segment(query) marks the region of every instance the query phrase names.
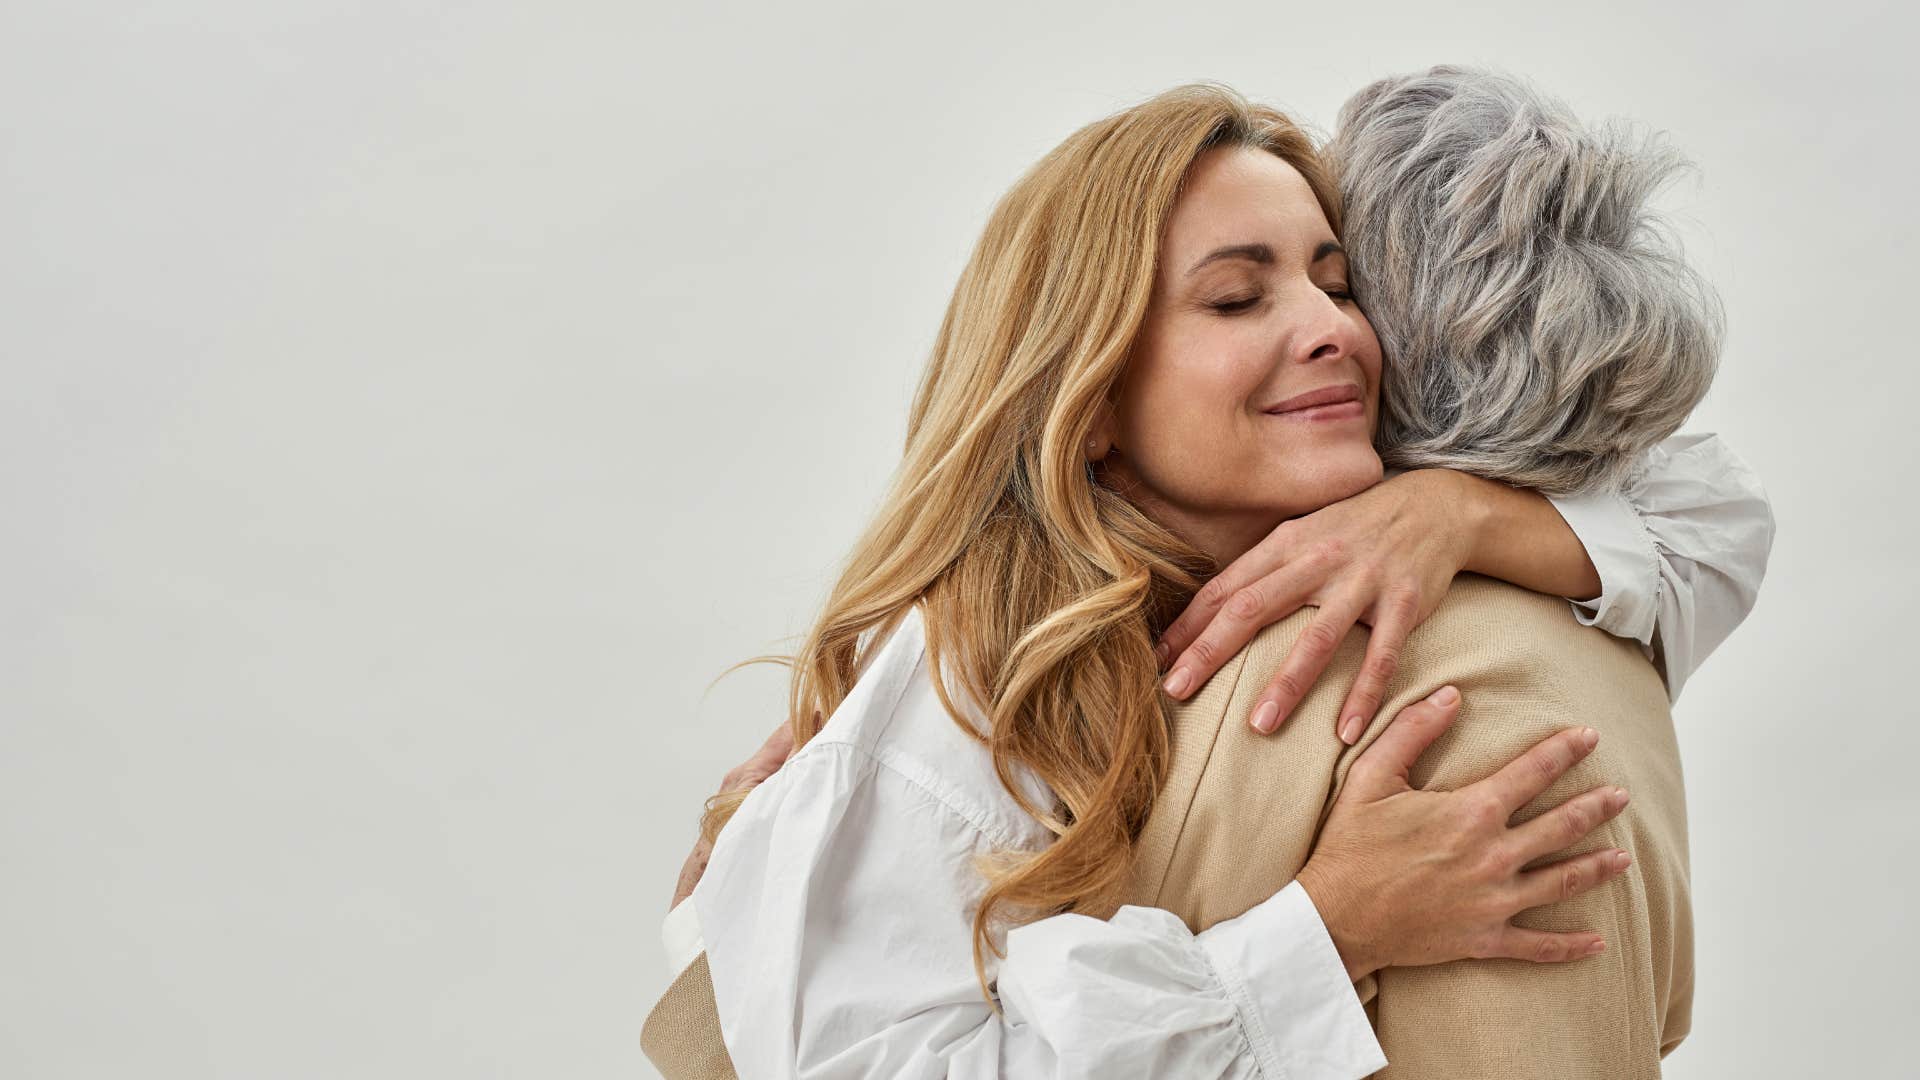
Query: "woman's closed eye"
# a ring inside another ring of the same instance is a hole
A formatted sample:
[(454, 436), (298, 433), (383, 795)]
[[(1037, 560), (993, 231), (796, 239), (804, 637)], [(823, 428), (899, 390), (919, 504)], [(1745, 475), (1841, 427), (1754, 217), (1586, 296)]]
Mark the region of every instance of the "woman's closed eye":
[(1262, 297), (1258, 294), (1234, 300), (1210, 302), (1208, 306), (1217, 311), (1227, 314), (1234, 314), (1251, 309)]
[[(1206, 305), (1211, 309), (1226, 315), (1238, 314), (1252, 309), (1262, 298), (1261, 293), (1232, 300), (1211, 301)], [(1354, 298), (1347, 284), (1341, 283), (1322, 287), (1323, 291), (1337, 303), (1344, 305), (1354, 303)]]

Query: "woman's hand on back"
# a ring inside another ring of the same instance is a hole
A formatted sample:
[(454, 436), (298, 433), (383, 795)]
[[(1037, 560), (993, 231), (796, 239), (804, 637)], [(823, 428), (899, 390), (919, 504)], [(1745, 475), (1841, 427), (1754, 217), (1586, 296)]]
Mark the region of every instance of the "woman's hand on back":
[(1541, 962), (1573, 961), (1602, 951), (1605, 943), (1593, 932), (1548, 932), (1512, 926), (1509, 920), (1520, 911), (1568, 899), (1624, 872), (1631, 858), (1624, 851), (1609, 847), (1527, 871), (1525, 864), (1575, 843), (1622, 811), (1628, 801), (1625, 789), (1603, 784), (1519, 826), (1508, 827), (1508, 819), (1591, 751), (1599, 736), (1591, 728), (1567, 729), (1542, 740), (1487, 779), (1451, 792), (1410, 787), (1409, 771), (1420, 754), (1454, 721), (1460, 702), (1458, 691), (1446, 686), (1432, 697), (1404, 708), (1356, 761), (1298, 880), (1318, 909), (1353, 979), (1384, 967), (1432, 964), (1458, 959), (1502, 957)]
[[(724, 775), (718, 792), (722, 794), (737, 790), (750, 790), (774, 774), (793, 752), (792, 730), (784, 720), (774, 730), (763, 744), (745, 761)], [(697, 841), (680, 871), (670, 906), (675, 907), (691, 893), (703, 875), (712, 851), (712, 843), (703, 835)]]
[(1263, 733), (1274, 731), (1304, 698), (1356, 621), (1372, 627), (1365, 662), (1338, 715), (1337, 734), (1351, 745), (1375, 715), (1409, 633), (1432, 613), (1473, 550), (1473, 521), (1457, 474), (1444, 469), (1407, 472), (1313, 513), (1285, 522), (1208, 582), (1162, 636), (1159, 655), (1171, 668), (1164, 687), (1170, 696), (1183, 700), (1265, 627), (1308, 605), (1320, 608), (1254, 706), (1252, 722)]

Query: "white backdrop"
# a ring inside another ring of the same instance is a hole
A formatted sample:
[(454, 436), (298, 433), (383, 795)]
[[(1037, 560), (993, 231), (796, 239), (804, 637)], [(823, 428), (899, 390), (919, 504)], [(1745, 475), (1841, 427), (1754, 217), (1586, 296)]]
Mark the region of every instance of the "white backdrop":
[(702, 798), (775, 722), (785, 683), (775, 668), (711, 679), (803, 628), (897, 457), (908, 397), (957, 274), (995, 196), (1073, 128), (1183, 80), (1216, 78), (1322, 126), (1367, 79), (1442, 62), (1493, 64), (1534, 78), (1590, 117), (1625, 114), (1668, 130), (1701, 171), (1670, 195), (1695, 257), (1724, 292), (1732, 332), (1720, 382), (1690, 428), (1721, 431), (1766, 480), (1780, 524), (1771, 572), (1755, 615), (1690, 683), (1677, 711), (1688, 774), (1699, 938), (1695, 1025), (1668, 1071), (1682, 1078), (1910, 1075), (1916, 823), (1914, 652), (1914, 342), (1915, 147), (1912, 17), (1848, 0), (1787, 11), (1776, 5), (1093, 4), (782, 6), (185, 0), (107, 5), (14, 0), (0, 7), (0, 602), (0, 1075), (11, 1077), (651, 1077), (636, 1044), (642, 1013), (665, 981), (656, 929)]

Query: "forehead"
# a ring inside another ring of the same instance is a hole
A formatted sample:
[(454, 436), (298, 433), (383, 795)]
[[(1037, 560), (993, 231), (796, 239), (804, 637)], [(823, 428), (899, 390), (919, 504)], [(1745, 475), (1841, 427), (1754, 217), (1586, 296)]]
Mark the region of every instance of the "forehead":
[(1335, 237), (1309, 183), (1296, 168), (1272, 153), (1245, 147), (1214, 147), (1197, 159), (1169, 219), (1165, 245), (1170, 260), (1179, 264), (1214, 247), (1227, 244), (1266, 243), (1284, 260), (1296, 258), (1303, 262), (1315, 247)]

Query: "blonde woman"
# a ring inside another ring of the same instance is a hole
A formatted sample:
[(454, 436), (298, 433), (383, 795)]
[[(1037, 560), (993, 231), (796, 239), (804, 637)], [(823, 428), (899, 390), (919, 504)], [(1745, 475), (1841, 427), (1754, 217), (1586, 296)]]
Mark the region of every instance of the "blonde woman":
[[(796, 659), (789, 713), (796, 754), (746, 796), (716, 800), (705, 826), (719, 832), (707, 870), (668, 932), (682, 950), (705, 951), (726, 1045), (740, 1076), (1362, 1076), (1384, 1065), (1350, 981), (1378, 967), (1490, 955), (1569, 963), (1604, 946), (1589, 933), (1549, 934), (1509, 926), (1513, 913), (1563, 897), (1565, 870), (1592, 887), (1624, 869), (1611, 849), (1529, 871), (1522, 864), (1563, 848), (1570, 822), (1601, 823), (1621, 808), (1601, 787), (1513, 830), (1475, 808), (1524, 804), (1592, 748), (1591, 731), (1562, 731), (1482, 783), (1455, 793), (1411, 789), (1405, 773), (1459, 709), (1446, 689), (1401, 713), (1359, 761), (1323, 846), (1294, 882), (1244, 915), (1195, 935), (1169, 913), (1118, 905), (1132, 844), (1164, 777), (1169, 753), (1154, 638), (1214, 571), (1235, 562), (1277, 528), (1376, 485), (1381, 347), (1349, 291), (1336, 196), (1308, 140), (1284, 117), (1215, 86), (1183, 87), (1078, 131), (1002, 199), (957, 288), (912, 410), (902, 468)], [(1544, 544), (1504, 575), (1580, 597), (1598, 591), (1593, 567), (1551, 506), (1531, 496), (1511, 521)]]

